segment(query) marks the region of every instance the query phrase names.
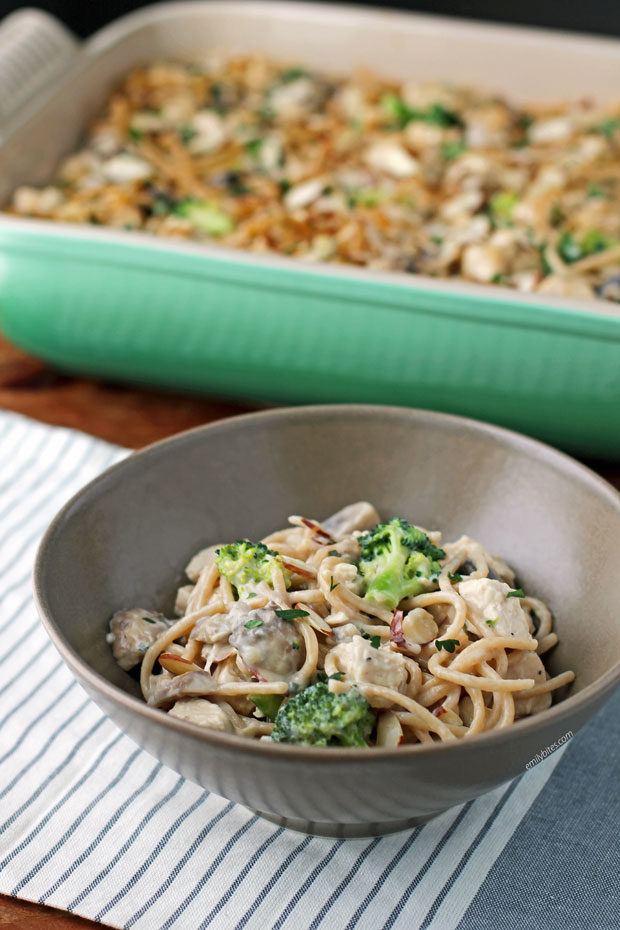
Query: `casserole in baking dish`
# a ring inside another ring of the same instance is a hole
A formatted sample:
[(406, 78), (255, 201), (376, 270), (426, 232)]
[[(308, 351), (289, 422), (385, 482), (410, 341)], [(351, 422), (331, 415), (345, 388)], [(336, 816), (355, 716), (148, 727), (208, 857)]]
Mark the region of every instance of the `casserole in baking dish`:
[[(607, 454), (619, 453), (618, 310), (610, 303), (512, 291), (383, 270), (317, 264), (117, 230), (52, 223), (3, 215), (0, 219), (0, 273), (2, 277), (2, 326), (9, 336), (32, 351), (69, 368), (271, 401), (358, 400), (405, 403), (451, 410), (501, 422), (578, 450)], [(334, 73), (366, 64), (393, 80), (442, 78), (503, 93), (516, 101), (550, 101), (587, 94), (604, 104), (620, 70), (618, 43), (386, 12), (297, 4), (215, 3), (167, 4), (135, 13), (102, 31), (79, 50), (54, 22), (36, 16), (22, 36), (22, 64), (43, 40), (60, 44), (65, 68), (20, 105), (17, 115), (5, 114), (0, 141), (0, 195), (6, 203), (15, 186), (48, 183), (58, 162), (76, 147), (78, 136), (128, 70), (147, 61), (197, 56), (217, 47), (234, 54), (252, 51)]]

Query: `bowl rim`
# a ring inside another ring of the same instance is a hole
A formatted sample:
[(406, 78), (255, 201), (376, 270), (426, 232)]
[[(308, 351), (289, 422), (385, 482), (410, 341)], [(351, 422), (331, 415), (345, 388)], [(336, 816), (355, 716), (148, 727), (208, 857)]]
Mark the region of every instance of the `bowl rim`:
[(472, 746), (499, 750), (515, 733), (532, 734), (552, 723), (558, 724), (612, 691), (620, 682), (620, 660), (577, 694), (570, 695), (540, 714), (519, 720), (504, 729), (488, 731), (455, 741), (411, 744), (390, 748), (383, 747), (359, 748), (329, 747), (328, 753), (316, 752), (318, 748), (248, 739), (241, 736), (208, 729), (166, 714), (111, 682), (91, 667), (69, 643), (53, 617), (43, 583), (43, 572), (48, 550), (72, 512), (92, 491), (112, 480), (127, 467), (136, 467), (165, 449), (191, 441), (198, 435), (235, 431), (247, 425), (286, 420), (291, 417), (315, 419), (343, 416), (360, 418), (380, 414), (382, 418), (409, 419), (413, 422), (442, 429), (472, 431), (503, 447), (507, 446), (552, 466), (607, 498), (620, 517), (620, 492), (594, 471), (558, 449), (514, 431), (475, 419), (418, 408), (372, 404), (319, 404), (299, 407), (280, 407), (227, 417), (180, 432), (135, 451), (103, 471), (77, 491), (54, 516), (39, 542), (33, 570), (33, 593), (36, 608), (45, 630), (71, 672), (88, 687), (122, 710), (136, 712), (144, 719), (210, 746), (247, 752), (253, 755), (322, 764), (327, 761), (356, 765), (362, 762), (378, 763), (387, 759), (411, 759), (431, 753), (436, 756), (447, 751), (452, 757)]

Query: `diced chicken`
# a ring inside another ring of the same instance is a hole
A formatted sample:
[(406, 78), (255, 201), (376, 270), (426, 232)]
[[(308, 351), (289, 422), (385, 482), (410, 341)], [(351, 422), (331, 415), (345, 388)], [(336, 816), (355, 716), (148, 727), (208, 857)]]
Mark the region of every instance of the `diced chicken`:
[[(405, 690), (408, 678), (406, 663), (402, 655), (386, 647), (374, 648), (370, 642), (359, 635), (336, 646), (329, 655), (348, 680), (376, 684), (401, 692)], [(375, 706), (388, 706), (388, 702), (373, 699)]]
[(533, 145), (554, 143), (563, 141), (571, 137), (575, 131), (575, 127), (572, 120), (568, 117), (561, 116), (536, 122), (529, 128), (529, 139)]
[(314, 178), (292, 187), (287, 193), (284, 199), (284, 204), (288, 210), (293, 211), (307, 206), (320, 196), (325, 186), (325, 181), (320, 178)]
[(424, 644), (435, 638), (438, 632), (438, 627), (433, 617), (428, 611), (423, 608), (415, 608), (406, 614), (403, 620), (402, 627), (403, 636), (408, 643), (417, 644)]
[(284, 160), (284, 154), (282, 140), (280, 136), (275, 133), (271, 133), (263, 138), (258, 154), (258, 162), (261, 168), (269, 174), (274, 174), (282, 167)]
[(370, 530), (380, 522), (380, 517), (373, 505), (363, 500), (349, 505), (336, 512), (320, 524), (336, 539), (349, 535), (355, 531), (361, 531)]
[(152, 165), (143, 159), (126, 153), (121, 153), (111, 158), (104, 162), (102, 168), (105, 179), (111, 182), (121, 184), (148, 180), (152, 175), (154, 170)]
[(48, 187), (41, 189), (32, 188), (32, 187), (23, 186), (16, 189), (13, 199), (14, 206), (18, 213), (29, 215), (47, 216), (52, 214), (62, 203), (64, 198), (60, 190), (55, 187)]
[(248, 668), (258, 671), (262, 677), (268, 680), (289, 680), (301, 665), (301, 638), (294, 623), (282, 619), (276, 615), (272, 606), (251, 611), (246, 618), (236, 626), (229, 639)]
[(440, 212), (445, 219), (452, 220), (462, 217), (469, 217), (479, 209), (483, 202), (484, 198), (482, 192), (478, 190), (470, 190), (462, 192), (446, 201), (442, 206)]
[(187, 697), (196, 698), (212, 693), (218, 685), (207, 671), (195, 670), (171, 677), (163, 674), (158, 676), (154, 679), (154, 684), (148, 699), (148, 705), (160, 707), (165, 706), (178, 699)]
[(271, 90), (268, 99), (268, 105), (281, 120), (292, 120), (302, 117), (308, 117), (308, 111), (318, 106), (325, 96), (325, 89), (324, 85), (308, 76), (301, 76), (296, 79), (279, 85)]
[(438, 147), (445, 140), (446, 132), (443, 128), (420, 121), (413, 121), (406, 127), (404, 135), (408, 146), (417, 152), (423, 151), (424, 149)]
[(462, 270), (464, 275), (472, 280), (483, 283), (488, 283), (504, 270), (504, 254), (498, 247), (488, 244), (471, 244), (464, 250), (462, 258)]
[(402, 146), (395, 142), (387, 142), (381, 141), (373, 144), (367, 151), (364, 159), (370, 168), (396, 178), (406, 178), (415, 176), (419, 170), (418, 161), (409, 154)]
[[(547, 678), (546, 670), (539, 656), (534, 651), (515, 651), (509, 655), (505, 678), (524, 678), (533, 679), (536, 685), (544, 683)], [(528, 696), (528, 692), (524, 690), (522, 698), (517, 696), (518, 692), (514, 694), (515, 702), (515, 716), (520, 717), (537, 714), (551, 706), (552, 700), (551, 692), (532, 696)]]
[(458, 592), (465, 601), (474, 619), (482, 623), (490, 621), (489, 628), (493, 633), (503, 636), (513, 636), (520, 639), (530, 638), (528, 616), (517, 597), (506, 597), (511, 590), (508, 584), (501, 581), (488, 578), (479, 578), (459, 582)]
[(107, 642), (111, 644), (114, 657), (123, 670), (129, 670), (138, 664), (149, 647), (170, 625), (169, 621), (160, 613), (137, 607), (119, 611), (113, 615), (110, 621), (110, 631), (106, 638)]
[(222, 118), (212, 110), (200, 110), (194, 116), (191, 124), (196, 133), (188, 144), (188, 150), (193, 154), (203, 154), (215, 151), (226, 141), (228, 134)]
[[(348, 622), (336, 626), (332, 629), (331, 638), (337, 643), (349, 642), (354, 638), (359, 636), (359, 629), (355, 624)], [(347, 616), (343, 613), (339, 613), (330, 615), (330, 623), (334, 621), (334, 617)]]
[(200, 726), (227, 732), (235, 732), (232, 723), (218, 705), (206, 699), (198, 698), (178, 700), (168, 712), (171, 716), (194, 723)]

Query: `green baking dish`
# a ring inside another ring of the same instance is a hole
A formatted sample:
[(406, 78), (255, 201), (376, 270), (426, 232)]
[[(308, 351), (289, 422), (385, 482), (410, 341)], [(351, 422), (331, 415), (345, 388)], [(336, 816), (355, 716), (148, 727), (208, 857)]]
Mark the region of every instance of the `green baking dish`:
[[(349, 401), (410, 405), (454, 412), (500, 423), (581, 453), (620, 458), (620, 312), (612, 304), (519, 294), (508, 289), (336, 266), (320, 265), (120, 231), (0, 216), (0, 325), (9, 339), (66, 369), (247, 399), (295, 403)], [(412, 45), (443, 51), (434, 71), (452, 78), (465, 61), (468, 81), (485, 50), (496, 71), (486, 82), (508, 91), (516, 63), (527, 53), (530, 86), (551, 55), (571, 70), (574, 90), (589, 62), (588, 89), (594, 93), (620, 72), (620, 43), (392, 13), (323, 6), (209, 2), (165, 4), (135, 13), (104, 30), (81, 49), (67, 39), (64, 70), (0, 125), (0, 198), (6, 198), (17, 183), (41, 183), (51, 175), (55, 162), (74, 145), (79, 129), (99, 107), (117, 78), (140, 60), (189, 52), (208, 41), (234, 50), (252, 48), (321, 65), (341, 42), (348, 51), (340, 67), (353, 66), (356, 56), (397, 75), (408, 65)], [(37, 13), (36, 29), (49, 27), (47, 17)], [(329, 27), (329, 48), (319, 41)], [(428, 57), (415, 66), (429, 69)]]

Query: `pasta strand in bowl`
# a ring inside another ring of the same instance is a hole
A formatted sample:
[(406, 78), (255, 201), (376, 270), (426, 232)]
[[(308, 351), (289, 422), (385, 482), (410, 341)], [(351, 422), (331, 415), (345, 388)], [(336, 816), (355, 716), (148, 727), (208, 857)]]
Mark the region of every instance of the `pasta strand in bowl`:
[(191, 584), (180, 588), (176, 608), (182, 615), (176, 622), (137, 607), (119, 611), (111, 619), (108, 640), (122, 668), (139, 667), (144, 700), (192, 723), (253, 738), (317, 746), (378, 746), (449, 741), (512, 725), (515, 719), (539, 713), (550, 707), (553, 693), (574, 681), (570, 670), (550, 678), (540, 657), (558, 642), (547, 605), (516, 587), (513, 569), (466, 535), (440, 549), (441, 536), (396, 518), (382, 524), (373, 506), (363, 501), (348, 506), (323, 522), (292, 515), (287, 526), (256, 543), (245, 539), (200, 551), (185, 569)]

